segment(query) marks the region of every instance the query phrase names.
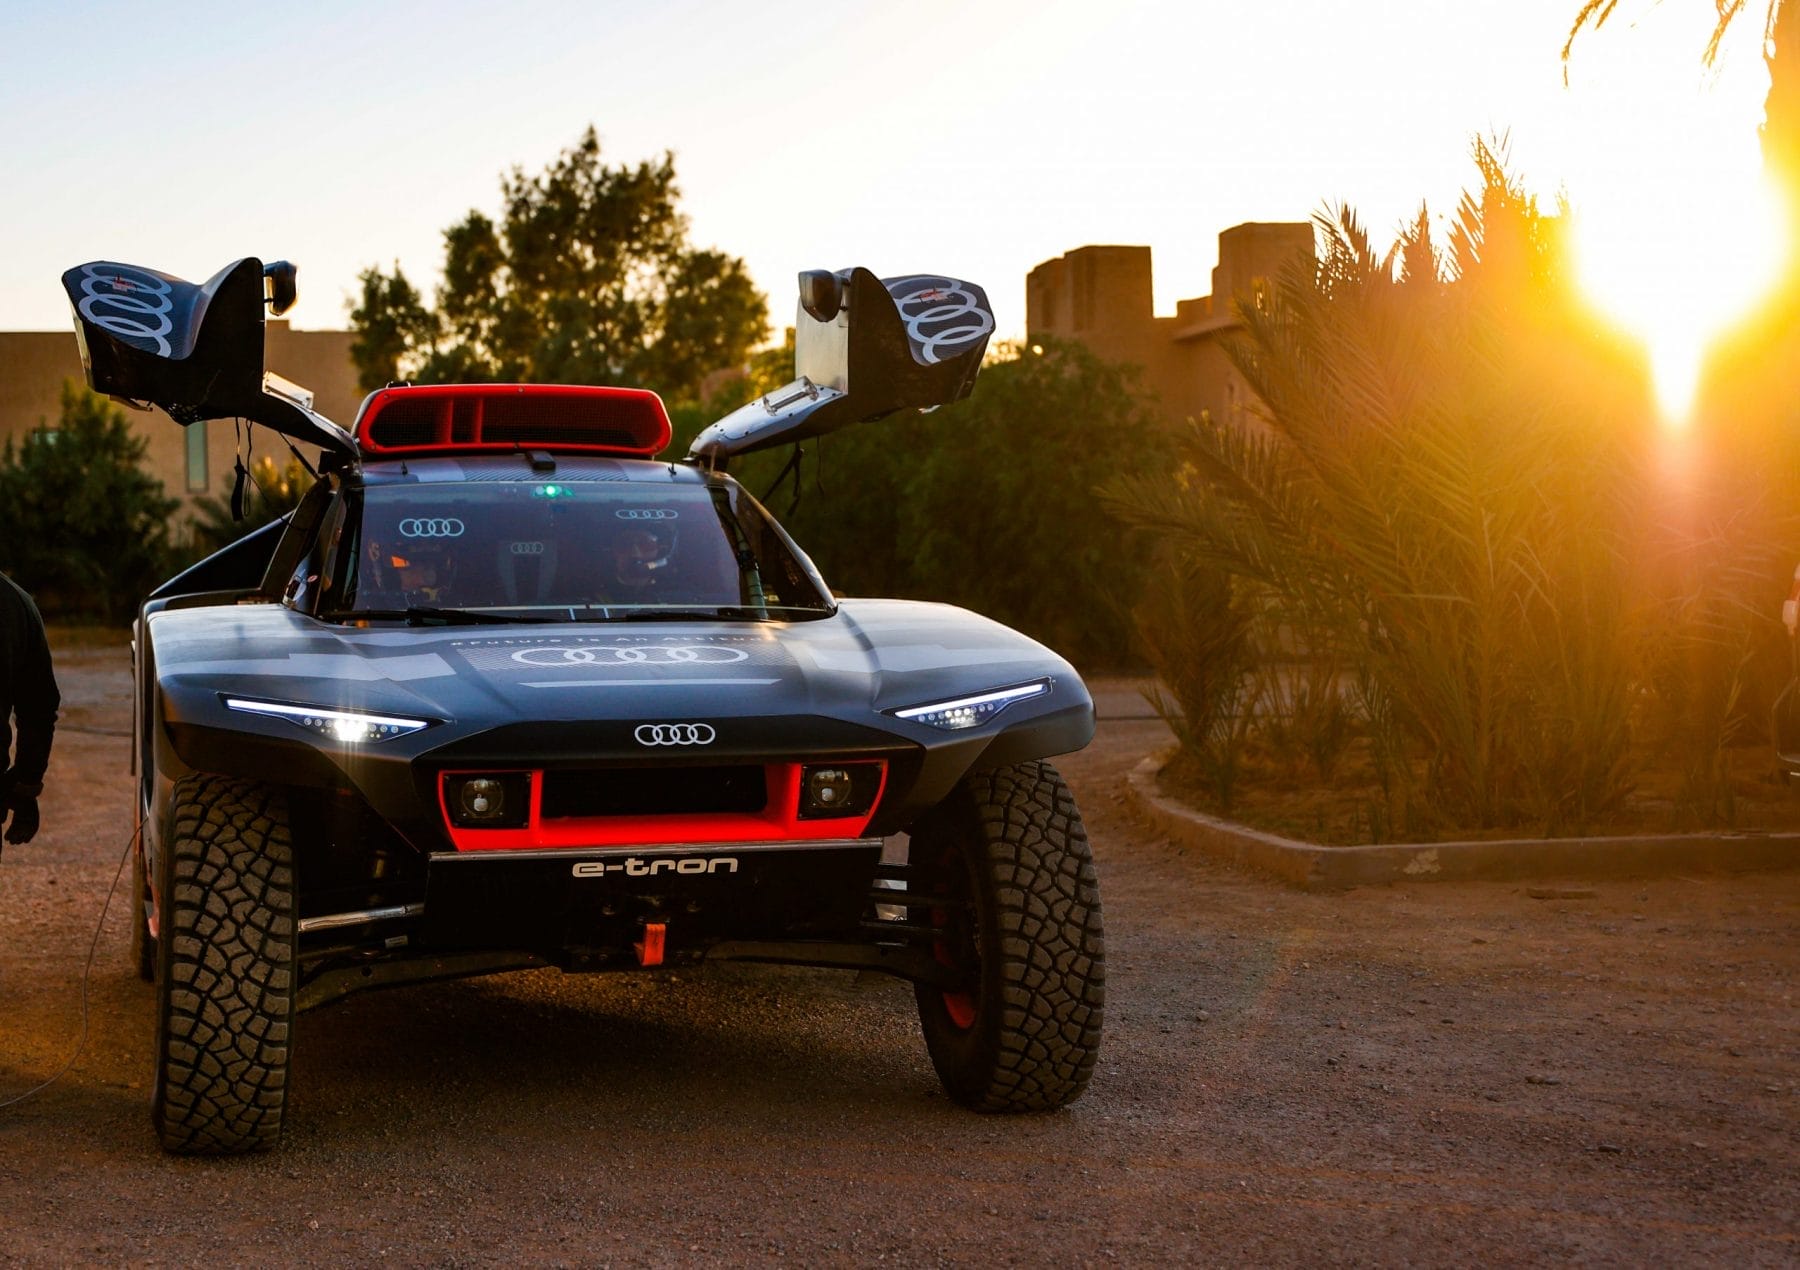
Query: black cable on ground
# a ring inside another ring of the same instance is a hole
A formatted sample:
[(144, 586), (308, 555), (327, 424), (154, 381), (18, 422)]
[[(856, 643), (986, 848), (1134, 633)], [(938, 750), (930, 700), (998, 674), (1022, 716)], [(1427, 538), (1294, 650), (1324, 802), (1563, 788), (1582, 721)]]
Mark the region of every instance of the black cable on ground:
[(143, 824), (141, 819), (129, 838), (105, 898), (95, 928), (81, 982), (81, 1028), (76, 1048), (62, 1067), (44, 1081), (20, 1094), (0, 1101), (0, 1110), (10, 1108), (35, 1096), (59, 1080), (70, 1071), (85, 1050), (89, 1034), (89, 983), (99, 940), (118, 883)]

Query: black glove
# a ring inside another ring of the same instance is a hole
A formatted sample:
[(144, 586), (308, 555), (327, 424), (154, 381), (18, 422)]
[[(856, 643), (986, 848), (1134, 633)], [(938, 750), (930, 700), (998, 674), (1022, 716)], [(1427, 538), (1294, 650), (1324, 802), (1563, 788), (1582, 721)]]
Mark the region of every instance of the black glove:
[(9, 813), (4, 837), (7, 843), (20, 844), (29, 842), (36, 834), (40, 826), (40, 817), (37, 798), (37, 788), (25, 786), (16, 786), (5, 799), (5, 809)]

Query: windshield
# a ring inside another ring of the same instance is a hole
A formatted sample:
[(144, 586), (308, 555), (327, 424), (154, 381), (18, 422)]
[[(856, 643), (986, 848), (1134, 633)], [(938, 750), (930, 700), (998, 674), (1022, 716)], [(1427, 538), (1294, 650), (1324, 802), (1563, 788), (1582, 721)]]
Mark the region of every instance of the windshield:
[(830, 598), (755, 502), (734, 486), (543, 478), (373, 484), (354, 494), (318, 610), (327, 616), (403, 617), (412, 620), (495, 617), (517, 620), (631, 620), (681, 616), (794, 619), (825, 616), (834, 610)]

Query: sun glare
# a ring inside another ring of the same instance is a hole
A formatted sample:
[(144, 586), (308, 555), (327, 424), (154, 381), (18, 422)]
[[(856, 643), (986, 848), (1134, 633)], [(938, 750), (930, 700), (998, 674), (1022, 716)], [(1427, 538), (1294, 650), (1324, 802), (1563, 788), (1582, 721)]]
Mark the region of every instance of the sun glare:
[(1648, 181), (1635, 192), (1617, 188), (1609, 198), (1592, 197), (1576, 212), (1575, 235), (1582, 284), (1608, 316), (1643, 342), (1650, 360), (1659, 405), (1670, 424), (1682, 424), (1690, 413), (1710, 343), (1761, 300), (1780, 272), (1785, 246), (1778, 196), (1758, 170), (1696, 173), (1666, 189)]
[(1758, 136), (1768, 79), (1755, 40), (1728, 48), (1715, 71), (1703, 71), (1692, 33), (1646, 21), (1631, 30), (1609, 30), (1590, 45), (1640, 43), (1633, 56), (1618, 56), (1572, 77), (1577, 91), (1583, 78), (1605, 79), (1607, 98), (1595, 115), (1603, 120), (1583, 147), (1587, 152), (1568, 183), (1577, 266), (1584, 289), (1609, 318), (1644, 344), (1649, 357), (1657, 398), (1666, 425), (1679, 428), (1689, 420), (1710, 345), (1766, 295), (1780, 273), (1788, 250), (1780, 195), (1763, 171)]

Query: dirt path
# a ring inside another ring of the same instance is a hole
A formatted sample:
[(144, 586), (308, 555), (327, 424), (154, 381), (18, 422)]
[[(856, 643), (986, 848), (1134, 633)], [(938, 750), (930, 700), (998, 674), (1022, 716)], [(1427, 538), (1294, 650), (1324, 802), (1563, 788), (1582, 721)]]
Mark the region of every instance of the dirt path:
[[(1127, 819), (1118, 793), (1126, 769), (1159, 738), (1159, 723), (1106, 723), (1095, 747), (1062, 763), (1085, 809), (1100, 865), (1111, 955), (1107, 1050), (1087, 1098), (1056, 1116), (997, 1119), (961, 1112), (938, 1094), (904, 985), (838, 973), (739, 967), (676, 976), (576, 977), (534, 973), (363, 996), (302, 1019), (288, 1142), (275, 1155), (225, 1162), (165, 1158), (152, 1143), (146, 1111), (150, 994), (126, 969), (126, 927), (117, 907), (102, 932), (90, 990), (92, 1035), (75, 1070), (33, 1101), (0, 1112), (0, 1263), (336, 1262), (413, 1264), (774, 1262), (975, 1264), (1538, 1261), (1800, 1264), (1800, 873), (1614, 884), (1403, 886), (1321, 897), (1290, 892), (1182, 854)], [(104, 647), (60, 654), (71, 727), (61, 733), (39, 840), (0, 859), (0, 1100), (60, 1066), (78, 1029), (80, 976), (97, 910), (129, 833), (122, 654)]]

